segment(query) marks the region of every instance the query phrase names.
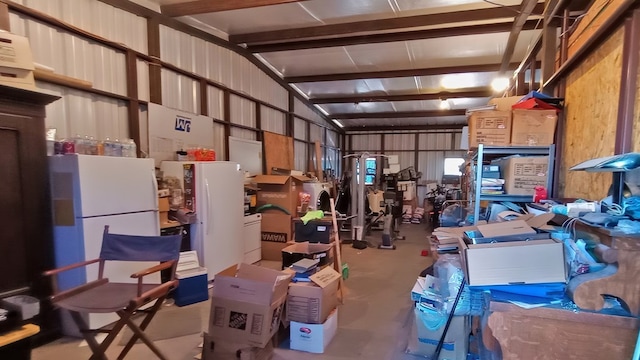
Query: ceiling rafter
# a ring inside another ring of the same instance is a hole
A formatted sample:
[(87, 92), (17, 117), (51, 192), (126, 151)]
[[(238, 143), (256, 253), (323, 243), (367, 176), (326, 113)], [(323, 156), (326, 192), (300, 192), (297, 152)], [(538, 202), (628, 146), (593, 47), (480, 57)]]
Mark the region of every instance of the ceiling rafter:
[[(513, 27), (510, 33), (503, 55), (500, 71), (502, 73), (506, 72), (513, 56), (518, 38), (529, 16), (534, 13), (536, 6), (538, 6), (538, 0), (522, 0), (521, 7), (519, 14), (514, 18)], [(545, 21), (541, 21), (542, 24)]]
[[(287, 29), (230, 35), (228, 41), (238, 44), (243, 43), (250, 44), (265, 43), (319, 37), (330, 37), (365, 32), (405, 29), (415, 27), (434, 26), (453, 23), (503, 18), (513, 18), (515, 12), (520, 11), (520, 6), (505, 6), (444, 13), (399, 17), (346, 23)], [(534, 9), (535, 13), (542, 14), (544, 7), (544, 3), (538, 3)]]
[(457, 124), (437, 124), (427, 125), (429, 124), (421, 125), (409, 125), (387, 126), (346, 126), (342, 129), (347, 132), (354, 131), (380, 132), (393, 131), (401, 131), (424, 130), (459, 130), (463, 128), (467, 124), (461, 123)]
[(457, 109), (455, 110), (437, 110), (415, 111), (382, 112), (376, 112), (368, 113), (364, 112), (346, 113), (341, 113), (329, 114), (328, 117), (336, 120), (347, 119), (370, 119), (393, 118), (408, 118), (431, 117), (461, 116), (466, 114), (466, 109)]
[[(368, 44), (420, 40), (447, 37), (471, 35), (507, 32), (511, 30), (513, 26), (511, 22), (504, 22), (500, 23), (475, 25), (413, 31), (399, 32), (380, 34), (363, 35), (325, 39), (318, 39), (266, 44), (248, 46), (248, 50), (254, 53), (261, 53), (296, 50)], [(529, 20), (523, 26), (523, 30), (534, 30), (538, 20)]]
[[(491, 72), (499, 71), (501, 64), (484, 64), (482, 65), (476, 65), (456, 66), (429, 68), (399, 70), (364, 72), (338, 73), (332, 74), (310, 75), (294, 76), (284, 77), (284, 80), (289, 83), (301, 83), (331, 81), (352, 80), (371, 79), (394, 78), (421, 76), (433, 76), (458, 73)], [(516, 69), (520, 63), (512, 63), (508, 69)]]
[(443, 91), (435, 93), (411, 94), (397, 94), (393, 95), (383, 94), (379, 95), (369, 94), (355, 96), (351, 95), (328, 97), (318, 97), (309, 99), (312, 103), (317, 104), (348, 103), (375, 102), (411, 101), (430, 100), (444, 100), (454, 98), (466, 98), (489, 97), (495, 93), (489, 88), (470, 88), (466, 89), (460, 89), (453, 91)]
[(161, 6), (161, 11), (163, 15), (174, 17), (226, 11), (232, 10), (243, 9), (282, 4), (299, 2), (308, 0), (224, 0), (198, 0), (190, 2), (171, 4)]

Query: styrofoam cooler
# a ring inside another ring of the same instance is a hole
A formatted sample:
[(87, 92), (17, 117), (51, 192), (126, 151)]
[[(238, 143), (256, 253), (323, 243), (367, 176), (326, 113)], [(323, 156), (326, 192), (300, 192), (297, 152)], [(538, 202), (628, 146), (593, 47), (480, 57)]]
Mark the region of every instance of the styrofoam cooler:
[(180, 256), (176, 271), (176, 277), (179, 281), (179, 285), (173, 294), (176, 306), (184, 306), (208, 300), (208, 289), (207, 268), (201, 267), (199, 263), (196, 251), (180, 252)]

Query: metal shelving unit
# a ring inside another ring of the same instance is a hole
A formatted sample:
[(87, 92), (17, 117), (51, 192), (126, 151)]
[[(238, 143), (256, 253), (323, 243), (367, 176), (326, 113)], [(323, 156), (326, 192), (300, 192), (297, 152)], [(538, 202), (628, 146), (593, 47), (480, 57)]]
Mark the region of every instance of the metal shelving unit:
[(530, 147), (522, 146), (506, 147), (486, 146), (479, 144), (478, 149), (472, 154), (471, 161), (471, 169), (474, 174), (473, 178), (475, 182), (471, 188), (473, 192), (470, 197), (473, 203), (474, 215), (474, 224), (478, 222), (480, 211), (480, 202), (484, 200), (489, 201), (528, 202), (533, 202), (533, 195), (485, 194), (481, 194), (482, 176), (482, 169), (483, 161), (511, 155), (540, 156), (548, 156), (548, 161), (547, 182), (546, 187), (550, 197), (553, 183), (553, 174), (555, 155), (555, 145), (540, 147)]

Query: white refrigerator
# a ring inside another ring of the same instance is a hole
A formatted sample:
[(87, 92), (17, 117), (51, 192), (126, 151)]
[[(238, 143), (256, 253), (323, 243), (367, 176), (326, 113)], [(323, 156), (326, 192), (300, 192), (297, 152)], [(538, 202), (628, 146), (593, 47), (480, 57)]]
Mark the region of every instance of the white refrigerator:
[(212, 280), (217, 273), (229, 267), (242, 262), (244, 255), (243, 233), (244, 221), (244, 175), (238, 163), (223, 161), (199, 162), (179, 161), (163, 161), (160, 166), (164, 177), (171, 176), (177, 178), (184, 187), (185, 174), (193, 183), (189, 188), (194, 192), (193, 196), (197, 222), (191, 226), (191, 249), (197, 251), (201, 266), (207, 267), (208, 279)]
[[(59, 267), (78, 262), (98, 258), (101, 248), (104, 226), (108, 224), (110, 233), (134, 235), (158, 236), (160, 232), (158, 213), (157, 186), (153, 159), (144, 159), (83, 155), (58, 155), (49, 157), (54, 228), (55, 266)], [(129, 263), (112, 261), (105, 265), (105, 276), (113, 282), (134, 282), (129, 276), (135, 272), (158, 263), (146, 262)], [(65, 272), (58, 276), (58, 287), (63, 290), (97, 279), (98, 273), (97, 263), (86, 267)], [(90, 328), (98, 328), (117, 320), (117, 314), (91, 314), (86, 319)], [(76, 336), (75, 326), (71, 325), (68, 318), (63, 317), (64, 333)], [(156, 283), (161, 281), (158, 273), (144, 281)]]

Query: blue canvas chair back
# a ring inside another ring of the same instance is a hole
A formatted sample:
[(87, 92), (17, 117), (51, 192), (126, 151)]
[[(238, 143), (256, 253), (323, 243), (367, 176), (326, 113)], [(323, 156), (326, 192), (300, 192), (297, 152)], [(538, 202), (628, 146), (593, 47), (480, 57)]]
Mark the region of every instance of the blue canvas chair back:
[(108, 233), (108, 226), (105, 226), (101, 251), (100, 258), (104, 260), (129, 261), (161, 261), (178, 260), (182, 236), (180, 234), (168, 236), (139, 236)]

